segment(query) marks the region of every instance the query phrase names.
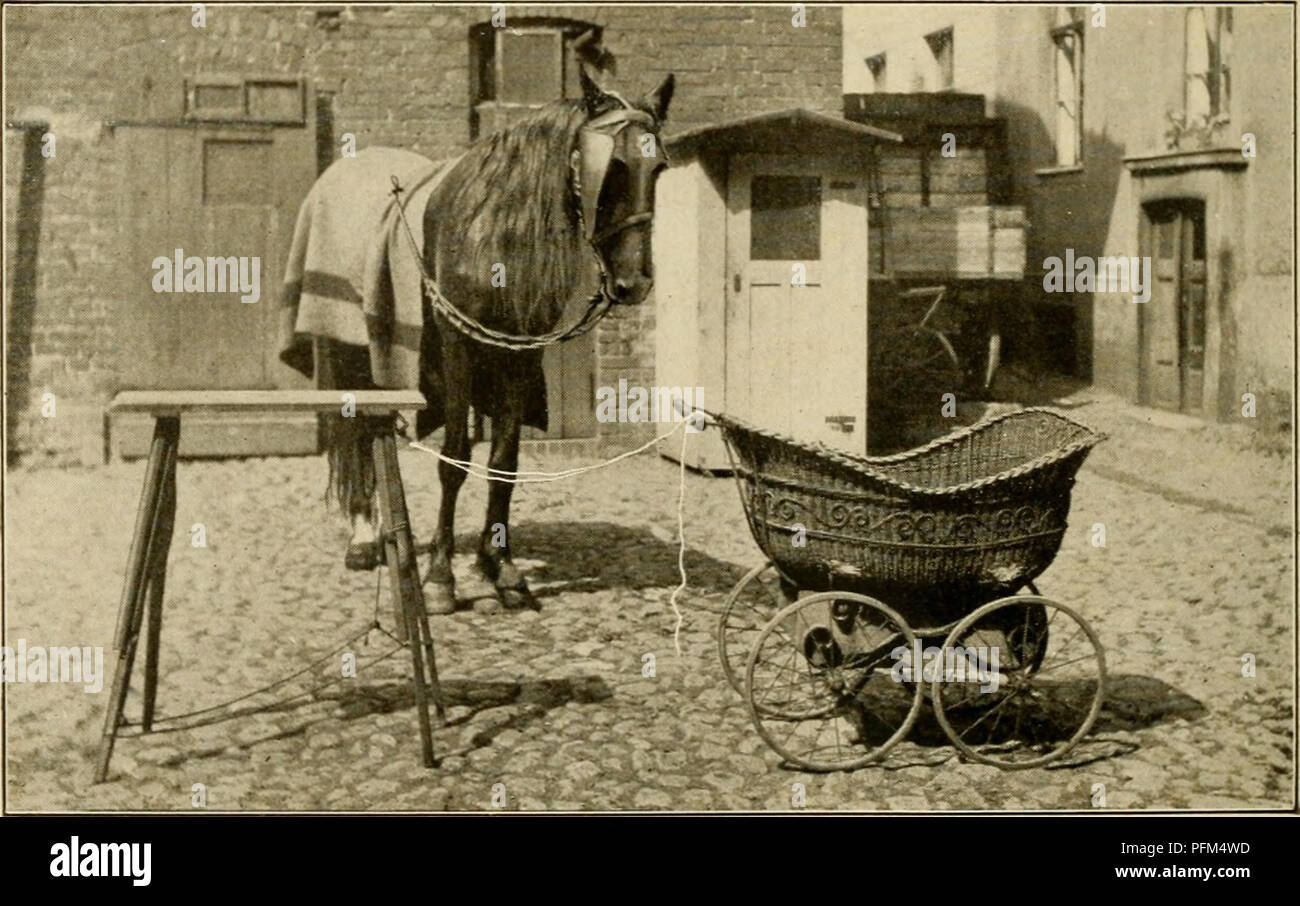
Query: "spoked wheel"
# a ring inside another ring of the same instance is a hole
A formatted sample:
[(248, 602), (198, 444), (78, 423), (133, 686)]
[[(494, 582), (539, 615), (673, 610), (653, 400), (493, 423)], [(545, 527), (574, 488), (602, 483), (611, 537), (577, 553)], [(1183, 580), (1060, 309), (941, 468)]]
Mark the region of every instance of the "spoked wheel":
[(785, 607), (764, 626), (752, 649), (745, 672), (745, 694), (754, 724), (764, 740), (790, 763), (812, 771), (852, 770), (879, 760), (911, 730), (921, 706), (921, 685), (907, 686), (894, 679), (899, 650), (911, 650), (916, 637), (903, 619), (886, 605), (868, 597), (844, 591), (814, 594)]
[(963, 387), (964, 377), (956, 351), (945, 334), (933, 328), (912, 326), (892, 332), (880, 340), (873, 374), (878, 375), (876, 389), (882, 402), (903, 406), (919, 403), (937, 410), (943, 392), (959, 393)]
[(793, 601), (797, 590), (783, 588), (782, 578), (775, 565), (769, 561), (753, 569), (740, 580), (727, 596), (718, 628), (718, 652), (728, 682), (739, 695), (744, 696), (744, 675), (749, 654), (761, 630), (780, 609)]
[(969, 614), (952, 630), (944, 644), (944, 669), (933, 678), (931, 696), (936, 718), (955, 746), (971, 759), (1011, 770), (1042, 766), (1069, 752), (1088, 732), (1097, 718), (1105, 692), (1104, 650), (1090, 626), (1075, 610), (1037, 595), (1017, 595), (993, 601)]

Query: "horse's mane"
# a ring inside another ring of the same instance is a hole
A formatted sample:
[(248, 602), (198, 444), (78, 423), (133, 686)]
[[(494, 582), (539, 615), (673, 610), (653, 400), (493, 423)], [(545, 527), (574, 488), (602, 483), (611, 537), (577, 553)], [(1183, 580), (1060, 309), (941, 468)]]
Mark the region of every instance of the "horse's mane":
[[(498, 132), (476, 141), (453, 166), (430, 199), (425, 214), (426, 249), (435, 249), (438, 280), (453, 303), (486, 324), (509, 332), (542, 333), (554, 328), (570, 299), (595, 289), (596, 262), (581, 232), (570, 184), (570, 156), (579, 130), (587, 118), (582, 102), (564, 101), (550, 104)], [(493, 266), (504, 265), (505, 286), (492, 286)]]

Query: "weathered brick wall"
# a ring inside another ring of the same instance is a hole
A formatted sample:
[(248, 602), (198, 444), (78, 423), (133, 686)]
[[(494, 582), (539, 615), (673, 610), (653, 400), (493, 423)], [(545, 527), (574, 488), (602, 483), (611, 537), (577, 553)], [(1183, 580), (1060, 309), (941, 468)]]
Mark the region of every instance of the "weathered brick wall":
[[(490, 7), (381, 6), (268, 8), (207, 6), (206, 28), (193, 27), (189, 5), (172, 8), (97, 8), (7, 7), (6, 119), (45, 121), (56, 136), (56, 156), (45, 161), (43, 209), (17, 215), (41, 217), (36, 302), (32, 315), (30, 392), (36, 400), (46, 391), (95, 411), (115, 390), (121, 306), (115, 296), (119, 196), (122, 173), (110, 120), (180, 116), (183, 81), (198, 75), (302, 75), (333, 96), (334, 132), (356, 134), (358, 145), (382, 144), (404, 147), (438, 159), (459, 152), (469, 141), (469, 28), (490, 18)], [(648, 90), (671, 70), (678, 79), (667, 133), (698, 124), (798, 105), (834, 114), (840, 109), (840, 11), (832, 8), (808, 8), (806, 28), (792, 27), (790, 7), (509, 6), (507, 17), (547, 16), (571, 18), (603, 26), (605, 43), (618, 57), (620, 78), (634, 91)], [(652, 304), (613, 316), (597, 335), (601, 383), (616, 383), (619, 376), (647, 384), (653, 375)], [(6, 167), (6, 196), (14, 185), (13, 162)], [(18, 444), (63, 443), (21, 436)], [(98, 432), (98, 421), (87, 418), (86, 431)]]

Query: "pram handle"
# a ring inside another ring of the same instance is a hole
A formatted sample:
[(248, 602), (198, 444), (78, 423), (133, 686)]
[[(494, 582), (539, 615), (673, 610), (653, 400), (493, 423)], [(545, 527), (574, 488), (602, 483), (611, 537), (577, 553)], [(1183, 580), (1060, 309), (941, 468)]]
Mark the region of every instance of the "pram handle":
[(718, 415), (697, 405), (692, 406), (689, 413), (685, 411), (685, 403), (683, 397), (675, 394), (672, 398), (673, 409), (681, 421), (696, 421), (699, 425), (698, 431), (706, 427), (719, 425), (721, 420)]

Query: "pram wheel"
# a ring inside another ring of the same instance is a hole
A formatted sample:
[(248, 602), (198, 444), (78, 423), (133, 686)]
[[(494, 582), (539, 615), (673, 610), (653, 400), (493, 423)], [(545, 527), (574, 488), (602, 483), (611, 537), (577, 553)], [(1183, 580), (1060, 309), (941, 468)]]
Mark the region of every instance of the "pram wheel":
[(754, 642), (763, 628), (780, 609), (795, 600), (797, 590), (788, 586), (772, 562), (768, 561), (750, 571), (735, 585), (726, 598), (719, 623), (717, 638), (719, 657), (728, 682), (739, 695), (744, 696), (744, 677), (747, 661)]
[(755, 726), (766, 742), (791, 764), (812, 771), (851, 770), (878, 761), (909, 732), (921, 707), (921, 684), (904, 685), (896, 676), (901, 652), (910, 651), (916, 638), (901, 616), (875, 599), (845, 591), (814, 594), (782, 608), (762, 629), (751, 651), (745, 674), (745, 694)]
[(1043, 766), (1071, 750), (1091, 729), (1104, 698), (1105, 668), (1103, 649), (1093, 630), (1075, 610), (1037, 595), (1018, 595), (996, 600), (977, 609), (957, 624), (943, 644), (943, 668), (932, 678), (931, 697), (936, 718), (955, 746), (971, 759), (1011, 770)]

